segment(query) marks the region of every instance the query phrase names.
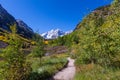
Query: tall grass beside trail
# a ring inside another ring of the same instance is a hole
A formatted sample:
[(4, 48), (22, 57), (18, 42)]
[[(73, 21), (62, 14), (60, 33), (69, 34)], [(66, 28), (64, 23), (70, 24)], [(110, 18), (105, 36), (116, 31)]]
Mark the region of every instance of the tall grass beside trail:
[(29, 58), (29, 62), (33, 63), (32, 64), (31, 66), (32, 68), (32, 72), (30, 76), (29, 80), (45, 80), (51, 77), (57, 72), (63, 68), (64, 68), (67, 63), (67, 59), (66, 58), (67, 56), (63, 54), (59, 54), (61, 55), (55, 55), (44, 57), (41, 58), (41, 63), (39, 66), (39, 58), (34, 57), (34, 59), (32, 56), (30, 60)]
[(75, 77), (75, 79), (73, 80), (120, 80), (120, 69), (118, 68), (119, 69), (115, 69), (107, 67), (101, 67), (100, 65), (92, 64), (86, 64), (88, 65), (84, 64), (82, 65), (77, 66), (77, 71)]

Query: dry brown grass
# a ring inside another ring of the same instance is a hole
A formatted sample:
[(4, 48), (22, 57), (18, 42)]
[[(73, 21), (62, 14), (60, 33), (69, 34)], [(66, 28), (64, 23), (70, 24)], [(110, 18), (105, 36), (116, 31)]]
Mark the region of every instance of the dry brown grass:
[(89, 71), (94, 69), (95, 66), (92, 62), (91, 64), (87, 64), (81, 65), (76, 67), (76, 71), (79, 72), (84, 72)]

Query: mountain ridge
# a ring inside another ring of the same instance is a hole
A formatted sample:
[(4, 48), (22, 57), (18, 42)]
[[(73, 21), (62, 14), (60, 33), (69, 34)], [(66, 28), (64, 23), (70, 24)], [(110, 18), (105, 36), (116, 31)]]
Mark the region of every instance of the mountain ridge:
[(43, 38), (48, 39), (55, 39), (59, 37), (61, 37), (65, 35), (70, 34), (72, 31), (73, 30), (67, 31), (66, 32), (59, 29), (53, 29), (44, 33), (40, 34)]
[[(8, 11), (4, 9), (0, 3), (0, 28), (1, 28), (7, 31), (11, 32), (10, 27), (11, 26), (15, 24), (16, 24), (17, 32), (17, 33), (23, 37), (28, 38), (32, 38), (32, 37), (34, 34), (33, 30), (29, 27), (28, 26), (26, 23), (21, 20), (19, 20), (19, 21), (15, 19), (12, 15), (7, 12)], [(0, 31), (1, 31), (1, 30), (0, 29)]]

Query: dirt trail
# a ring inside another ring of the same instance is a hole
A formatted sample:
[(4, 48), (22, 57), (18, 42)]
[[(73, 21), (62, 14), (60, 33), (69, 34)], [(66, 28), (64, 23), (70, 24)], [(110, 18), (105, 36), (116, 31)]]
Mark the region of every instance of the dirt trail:
[(75, 73), (76, 70), (75, 69), (74, 62), (76, 61), (74, 59), (68, 58), (68, 62), (69, 60), (67, 67), (65, 68), (61, 71), (56, 74), (55, 74), (53, 78), (55, 79), (53, 80), (73, 80)]

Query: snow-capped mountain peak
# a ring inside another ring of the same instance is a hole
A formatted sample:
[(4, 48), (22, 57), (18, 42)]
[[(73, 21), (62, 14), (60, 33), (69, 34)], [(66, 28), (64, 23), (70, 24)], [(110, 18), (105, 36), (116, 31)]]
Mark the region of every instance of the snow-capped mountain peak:
[(49, 31), (42, 34), (41, 35), (43, 38), (48, 39), (55, 39), (61, 36), (67, 35), (68, 34), (72, 32), (72, 30), (70, 31), (65, 32), (59, 29), (53, 29)]

